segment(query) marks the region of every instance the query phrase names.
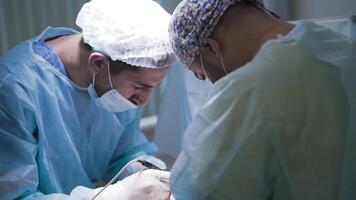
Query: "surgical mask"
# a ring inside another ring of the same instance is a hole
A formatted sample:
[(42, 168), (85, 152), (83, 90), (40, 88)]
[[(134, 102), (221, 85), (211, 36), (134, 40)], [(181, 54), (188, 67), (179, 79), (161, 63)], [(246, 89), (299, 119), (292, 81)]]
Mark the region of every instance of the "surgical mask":
[(99, 98), (95, 90), (95, 74), (93, 74), (93, 83), (89, 86), (88, 90), (90, 95), (95, 101), (95, 102), (99, 101), (101, 105), (109, 111), (112, 112), (121, 112), (134, 109), (138, 107), (136, 105), (127, 99), (123, 96), (116, 90), (114, 89), (111, 78), (110, 71), (110, 66), (108, 63), (108, 75), (111, 88), (111, 90), (107, 92)]
[[(210, 86), (212, 87), (214, 85), (208, 77), (205, 69), (203, 58), (201, 53), (199, 54), (200, 58), (200, 62), (205, 76), (208, 81)], [(222, 55), (223, 54), (219, 54), (221, 65), (222, 63), (222, 67), (225, 73), (226, 76), (228, 73), (228, 71), (226, 69)]]
[(219, 55), (220, 61), (222, 65), (222, 67), (225, 73), (225, 75), (228, 75), (228, 72), (225, 66), (223, 58), (221, 52)]

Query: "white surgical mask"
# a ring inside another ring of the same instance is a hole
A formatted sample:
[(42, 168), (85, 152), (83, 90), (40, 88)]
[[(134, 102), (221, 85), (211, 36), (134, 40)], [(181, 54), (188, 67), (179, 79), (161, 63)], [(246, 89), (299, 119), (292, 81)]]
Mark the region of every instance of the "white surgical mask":
[(99, 101), (108, 111), (113, 112), (121, 112), (134, 109), (138, 107), (136, 105), (127, 99), (123, 96), (116, 90), (114, 89), (111, 78), (110, 71), (110, 66), (108, 63), (108, 75), (111, 88), (111, 90), (105, 93), (100, 97), (99, 98), (97, 94), (94, 87), (95, 83), (95, 74), (93, 74), (93, 83), (89, 86), (88, 90), (91, 97), (96, 99), (95, 100), (95, 101)]

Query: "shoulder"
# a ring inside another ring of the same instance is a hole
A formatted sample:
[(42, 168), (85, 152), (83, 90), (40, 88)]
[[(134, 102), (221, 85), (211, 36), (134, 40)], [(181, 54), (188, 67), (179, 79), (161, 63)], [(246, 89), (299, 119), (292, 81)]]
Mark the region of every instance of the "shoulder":
[(12, 49), (10, 50), (0, 58), (0, 82), (4, 80), (4, 78), (11, 75), (15, 76), (17, 80), (26, 80), (30, 78), (31, 76), (29, 73), (33, 72), (33, 67), (37, 66), (35, 57), (31, 54), (30, 49), (30, 41), (24, 41), (16, 46)]
[[(318, 78), (319, 74), (327, 64), (319, 61), (298, 43), (285, 43), (277, 40), (271, 41), (264, 45), (254, 59), (245, 65), (231, 73), (217, 82), (214, 88), (210, 99), (201, 111), (202, 115), (210, 117), (209, 121), (214, 121), (216, 117), (209, 116), (220, 116), (229, 112), (238, 112), (242, 113), (243, 110), (249, 109), (264, 115), (270, 112), (263, 112), (271, 109), (282, 110), (301, 102), (297, 102), (306, 94), (305, 91), (311, 89), (309, 86), (311, 82), (315, 83), (315, 78)], [(322, 84), (319, 81), (318, 85)]]
[(285, 43), (278, 41), (271, 41), (264, 45), (255, 57), (251, 61), (227, 75), (216, 83), (215, 92), (221, 91), (222, 87), (224, 90), (237, 88), (241, 91), (258, 87), (266, 87), (266, 83), (272, 83), (276, 81), (280, 78), (286, 80), (285, 76), (289, 76), (294, 77), (299, 74), (294, 73), (303, 73), (304, 70), (309, 68), (304, 64), (309, 64), (317, 62), (309, 52), (297, 43)]
[(0, 77), (0, 98), (2, 103), (6, 103), (15, 104), (21, 104), (26, 107), (29, 108), (33, 109), (35, 107), (34, 102), (34, 98), (30, 88), (31, 88), (31, 85), (29, 85), (25, 82), (17, 78), (14, 74), (9, 73), (7, 74), (1, 74)]
[[(45, 84), (47, 83), (42, 83), (41, 78), (37, 73), (38, 65), (34, 57), (29, 50), (30, 41), (24, 41), (9, 51), (0, 58), (0, 92), (1, 98), (3, 102), (8, 101), (14, 103), (14, 100), (26, 105), (33, 104), (35, 99), (33, 95), (39, 84)], [(34, 105), (30, 106), (34, 108)]]

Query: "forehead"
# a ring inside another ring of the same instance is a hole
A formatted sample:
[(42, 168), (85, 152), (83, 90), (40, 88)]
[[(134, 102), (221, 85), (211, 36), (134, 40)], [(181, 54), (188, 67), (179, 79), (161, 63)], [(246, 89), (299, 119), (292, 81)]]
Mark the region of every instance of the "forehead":
[(165, 75), (168, 70), (168, 67), (158, 68), (149, 68), (139, 67), (137, 70), (133, 71), (126, 71), (122, 73), (122, 77), (125, 77), (137, 83), (142, 84), (155, 85), (160, 82), (161, 82)]

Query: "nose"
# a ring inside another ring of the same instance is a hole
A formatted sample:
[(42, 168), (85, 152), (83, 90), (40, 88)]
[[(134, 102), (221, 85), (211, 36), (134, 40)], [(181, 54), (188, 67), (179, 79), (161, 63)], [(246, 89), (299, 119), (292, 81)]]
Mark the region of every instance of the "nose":
[(139, 91), (132, 95), (132, 97), (130, 99), (135, 102), (138, 106), (142, 106), (144, 105), (148, 102), (151, 92), (151, 90), (143, 90)]
[(205, 80), (206, 78), (206, 76), (202, 73), (200, 73), (194, 72), (195, 77), (199, 79), (200, 80)]

